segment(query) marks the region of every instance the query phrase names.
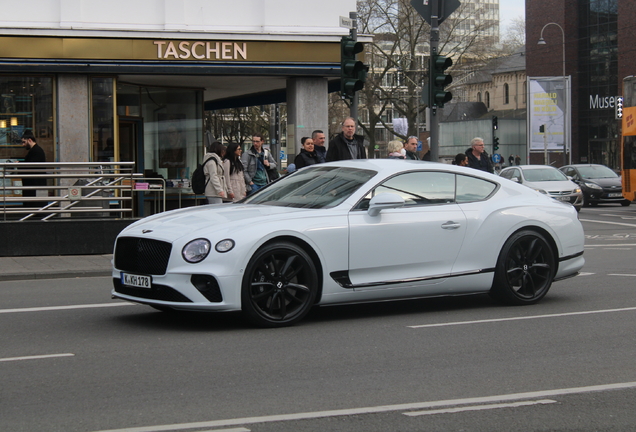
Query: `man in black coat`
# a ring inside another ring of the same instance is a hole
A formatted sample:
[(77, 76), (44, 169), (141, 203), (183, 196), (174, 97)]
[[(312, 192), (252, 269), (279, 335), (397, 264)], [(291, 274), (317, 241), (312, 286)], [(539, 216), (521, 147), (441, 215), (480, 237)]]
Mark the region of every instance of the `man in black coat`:
[(329, 147), (327, 151), (326, 162), (354, 159), (366, 159), (366, 152), (363, 143), (364, 139), (363, 136), (355, 135), (356, 125), (356, 121), (351, 117), (347, 117), (342, 124), (342, 132), (337, 135), (329, 142)]
[(495, 173), (492, 164), (488, 155), (485, 151), (483, 138), (476, 137), (471, 140), (471, 148), (466, 150), (466, 154), (468, 157), (468, 166), (480, 170), (491, 173)]
[[(46, 162), (46, 157), (43, 149), (37, 145), (36, 139), (31, 130), (24, 131), (22, 138), (22, 146), (29, 151), (25, 157), (24, 162), (30, 163), (33, 162)], [(22, 186), (46, 186), (48, 181), (44, 178), (28, 178), (22, 178)], [(36, 197), (36, 190), (23, 189), (22, 192), (23, 197)], [(23, 206), (30, 207), (34, 206), (41, 207), (47, 204), (46, 202), (25, 202)], [(27, 168), (30, 173), (35, 174), (35, 168)]]

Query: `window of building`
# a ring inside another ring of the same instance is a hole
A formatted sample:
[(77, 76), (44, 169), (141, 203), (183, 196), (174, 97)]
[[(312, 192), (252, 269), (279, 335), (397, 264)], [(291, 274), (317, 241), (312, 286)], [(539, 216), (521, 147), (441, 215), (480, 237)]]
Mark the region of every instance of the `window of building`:
[(22, 134), (26, 131), (32, 131), (38, 144), (45, 152), (47, 161), (55, 161), (53, 106), (53, 78), (45, 76), (0, 76), (0, 96), (2, 104), (0, 108), (0, 157), (3, 161), (10, 159), (21, 160), (26, 156), (26, 151), (21, 144)]
[(477, 100), (478, 102), (482, 102), (482, 96), (481, 92), (478, 92), (477, 95)]
[(485, 104), (487, 108), (490, 108), (490, 96), (489, 92), (485, 92)]
[(509, 87), (508, 83), (504, 83), (503, 89), (504, 93), (504, 99), (503, 103), (505, 104), (509, 104)]

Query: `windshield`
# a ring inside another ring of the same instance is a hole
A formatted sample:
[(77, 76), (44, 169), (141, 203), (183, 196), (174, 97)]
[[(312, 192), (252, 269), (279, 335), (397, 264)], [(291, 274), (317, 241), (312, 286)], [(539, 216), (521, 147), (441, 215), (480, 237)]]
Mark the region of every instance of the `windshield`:
[(561, 172), (556, 169), (552, 168), (546, 168), (544, 169), (530, 169), (524, 170), (524, 175), (526, 180), (531, 182), (552, 181), (564, 181), (568, 178)]
[(374, 170), (339, 167), (312, 167), (303, 169), (274, 183), (241, 201), (247, 204), (257, 204), (303, 208), (328, 208), (336, 206), (345, 200), (362, 185), (378, 173)]
[(579, 173), (583, 179), (591, 179), (612, 178), (616, 178), (619, 176), (609, 168), (604, 166), (586, 166), (584, 167), (579, 167)]

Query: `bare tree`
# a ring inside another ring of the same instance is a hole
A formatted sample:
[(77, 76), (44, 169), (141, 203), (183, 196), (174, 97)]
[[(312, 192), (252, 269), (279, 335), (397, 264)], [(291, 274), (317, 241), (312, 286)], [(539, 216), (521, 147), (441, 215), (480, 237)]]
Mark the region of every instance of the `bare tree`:
[(510, 54), (516, 52), (520, 48), (525, 45), (525, 21), (523, 17), (519, 16), (511, 20), (511, 24), (506, 29), (502, 38), (503, 54)]
[[(427, 86), (428, 76), (430, 27), (411, 5), (409, 0), (358, 0), (358, 26), (360, 34), (374, 34), (374, 40), (367, 48), (364, 61), (371, 66), (364, 89), (360, 93), (360, 109), (365, 111), (368, 122), (361, 124), (373, 146), (375, 143), (375, 129), (380, 125), (394, 136), (404, 139), (409, 135), (417, 135), (420, 118), (427, 104), (421, 100), (423, 88)], [(439, 52), (452, 57), (455, 63), (454, 70), (460, 70), (465, 58), (487, 58), (496, 41), (497, 20), (489, 19), (488, 4), (464, 2), (440, 27)], [(407, 118), (408, 128), (406, 133), (395, 130), (391, 124), (394, 117)]]

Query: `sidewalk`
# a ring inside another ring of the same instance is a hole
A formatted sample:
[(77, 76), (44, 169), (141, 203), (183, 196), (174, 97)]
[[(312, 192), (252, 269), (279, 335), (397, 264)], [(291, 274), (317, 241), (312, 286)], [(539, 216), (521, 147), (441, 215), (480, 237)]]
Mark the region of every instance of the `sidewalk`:
[(112, 254), (105, 255), (55, 256), (31, 256), (9, 257), (0, 257), (0, 281), (39, 279), (84, 277), (107, 276), (111, 275), (112, 262)]

